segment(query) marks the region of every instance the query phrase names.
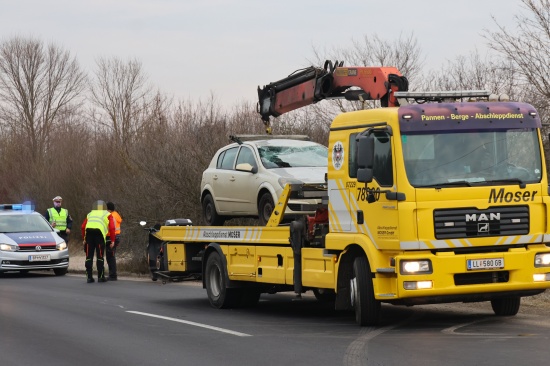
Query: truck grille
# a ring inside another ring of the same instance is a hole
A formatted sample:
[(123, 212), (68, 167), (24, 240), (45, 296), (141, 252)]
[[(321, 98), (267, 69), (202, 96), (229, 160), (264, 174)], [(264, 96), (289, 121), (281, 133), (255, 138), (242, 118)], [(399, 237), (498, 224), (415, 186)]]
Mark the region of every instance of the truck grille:
[(513, 235), (525, 235), (529, 233), (529, 206), (499, 206), (497, 207), (491, 207), (485, 210), (480, 210), (473, 208), (438, 210), (434, 210), (434, 217), (435, 239), (444, 239)]
[(463, 273), (454, 275), (454, 281), (456, 286), (467, 285), (483, 284), (498, 283), (505, 283), (509, 281), (509, 271), (489, 271), (487, 272), (483, 272)]

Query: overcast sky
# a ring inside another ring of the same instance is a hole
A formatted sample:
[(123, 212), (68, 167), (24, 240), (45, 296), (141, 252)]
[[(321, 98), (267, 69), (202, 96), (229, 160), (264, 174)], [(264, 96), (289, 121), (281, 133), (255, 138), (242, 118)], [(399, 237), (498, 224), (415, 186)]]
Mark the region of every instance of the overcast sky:
[(496, 28), (491, 16), (511, 29), (515, 28), (514, 17), (522, 9), (520, 0), (396, 0), (390, 1), (356, 0), (273, 0), (58, 0), (1, 0), (0, 33), (4, 40), (14, 35), (36, 37), (47, 43), (53, 43), (71, 52), (86, 71), (92, 72), (98, 57), (116, 57), (125, 60), (134, 58), (142, 62), (144, 70), (152, 84), (168, 95), (194, 101), (207, 100), (212, 92), (222, 105), (229, 107), (244, 101), (257, 102), (257, 87), (280, 79), (297, 69), (307, 66), (307, 60), (313, 58), (313, 48), (326, 49), (350, 46), (353, 39), (358, 40), (364, 36), (377, 34), (380, 38), (392, 41), (412, 32), (418, 40), (427, 61), (427, 66), (438, 67), (459, 55), (467, 55), (476, 48), (483, 53), (487, 50), (486, 41), (480, 36), (483, 30)]

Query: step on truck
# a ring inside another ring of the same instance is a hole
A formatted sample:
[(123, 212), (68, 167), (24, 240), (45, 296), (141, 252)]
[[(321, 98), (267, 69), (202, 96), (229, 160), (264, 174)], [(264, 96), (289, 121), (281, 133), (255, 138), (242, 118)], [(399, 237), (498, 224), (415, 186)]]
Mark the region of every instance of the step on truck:
[[(266, 226), (192, 226), (188, 221), (174, 220), (152, 231), (147, 253), (153, 278), (174, 279), (194, 275), (200, 276), (211, 305), (218, 308), (255, 305), (262, 293), (293, 291), (297, 297), (311, 289), (319, 299), (333, 301), (336, 309), (354, 311), (358, 325), (375, 325), (380, 321), (382, 303), (408, 306), (432, 303), (489, 301), (496, 316), (512, 316), (518, 312), (522, 297), (540, 294), (550, 287), (550, 241), (549, 188), (541, 135), (541, 121), (535, 108), (529, 104), (506, 101), (506, 96), (495, 96), (486, 91), (409, 92), (407, 80), (393, 67), (350, 67), (326, 61), (324, 68), (310, 67), (258, 89), (260, 115), (270, 133), (270, 118), (325, 99), (340, 98), (359, 101), (378, 100), (381, 107), (342, 113), (332, 121), (328, 143), (328, 172), (325, 186), (287, 185)], [(283, 225), (286, 201), (292, 196), (323, 198), (314, 215), (304, 216)]]

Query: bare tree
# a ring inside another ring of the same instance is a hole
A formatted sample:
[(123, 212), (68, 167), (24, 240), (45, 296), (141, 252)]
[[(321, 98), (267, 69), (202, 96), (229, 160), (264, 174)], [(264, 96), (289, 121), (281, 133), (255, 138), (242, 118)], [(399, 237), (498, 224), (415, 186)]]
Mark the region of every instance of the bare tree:
[[(314, 57), (312, 64), (321, 65), (327, 58), (336, 61), (344, 61), (344, 65), (363, 66), (392, 66), (397, 68), (409, 81), (420, 75), (424, 62), (423, 52), (414, 34), (406, 36), (401, 34), (398, 39), (392, 41), (383, 39), (376, 34), (372, 36), (365, 35), (359, 40), (352, 40), (352, 46), (347, 48), (341, 47), (330, 50), (325, 50), (313, 49)], [(330, 103), (331, 108), (315, 105), (308, 109), (308, 113), (314, 113), (319, 116), (324, 116), (324, 120), (330, 121), (338, 113), (354, 110), (376, 107), (380, 105), (379, 101), (369, 101), (365, 103), (353, 102), (338, 99)]]
[(127, 156), (128, 150), (135, 137), (149, 120), (153, 106), (160, 95), (155, 95), (148, 83), (140, 62), (136, 60), (125, 62), (116, 58), (100, 58), (97, 62), (97, 69), (95, 73), (95, 81), (91, 86), (91, 100), (98, 109), (99, 116), (95, 116), (94, 121), (109, 129), (115, 140), (115, 145), (123, 155)]
[(480, 55), (478, 51), (476, 49), (467, 56), (457, 56), (455, 60), (447, 61), (449, 62), (438, 70), (429, 72), (430, 78), (427, 78), (418, 84), (419, 88), (423, 90), (487, 90), (496, 94), (507, 94), (514, 100), (520, 100), (524, 95), (523, 89), (519, 84), (520, 76), (515, 65), (511, 62), (495, 55), (488, 54), (484, 56)]
[(512, 30), (506, 28), (498, 23), (497, 19), (493, 18), (498, 27), (498, 31), (492, 32), (486, 31), (485, 37), (489, 42), (489, 46), (513, 62), (526, 83), (533, 87), (538, 93), (546, 98), (550, 98), (550, 0), (521, 0), (525, 11), (515, 16), (516, 24), (516, 29)]
[(10, 129), (23, 135), (28, 140), (22, 146), (30, 150), (31, 159), (37, 163), (46, 150), (57, 117), (61, 110), (67, 110), (78, 107), (81, 101), (80, 97), (84, 88), (85, 75), (81, 70), (75, 58), (70, 57), (70, 53), (52, 44), (45, 46), (38, 39), (15, 37), (0, 43), (0, 122)]

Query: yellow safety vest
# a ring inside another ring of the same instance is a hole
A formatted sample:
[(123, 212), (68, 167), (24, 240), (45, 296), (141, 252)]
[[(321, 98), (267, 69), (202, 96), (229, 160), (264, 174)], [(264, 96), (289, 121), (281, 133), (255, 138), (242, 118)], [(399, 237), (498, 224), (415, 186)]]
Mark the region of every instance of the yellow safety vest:
[(87, 216), (86, 229), (100, 229), (103, 235), (104, 239), (105, 239), (109, 230), (109, 221), (108, 216), (111, 214), (105, 210), (92, 210)]
[(62, 231), (66, 230), (67, 226), (68, 210), (66, 209), (61, 208), (59, 213), (55, 208), (50, 208), (48, 209), (49, 217), (49, 221), (50, 223), (54, 223), (54, 221), (56, 225), (55, 228), (61, 231)]

